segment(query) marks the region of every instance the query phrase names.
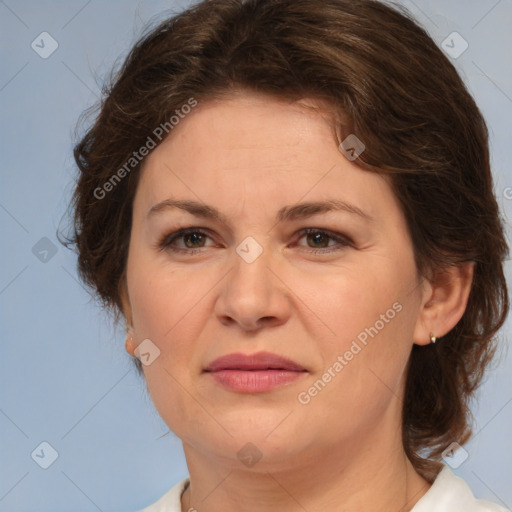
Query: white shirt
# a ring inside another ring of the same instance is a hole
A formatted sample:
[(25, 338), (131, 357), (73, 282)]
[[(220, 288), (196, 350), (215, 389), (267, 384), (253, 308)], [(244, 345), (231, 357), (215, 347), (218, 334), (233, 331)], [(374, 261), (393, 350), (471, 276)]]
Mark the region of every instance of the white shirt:
[[(496, 504), (488, 501), (476, 499), (465, 481), (453, 473), (448, 466), (444, 466), (429, 489), (413, 508), (410, 512), (512, 512)], [(181, 512), (181, 496), (189, 482), (189, 478), (185, 478), (170, 489), (155, 503), (137, 512)]]

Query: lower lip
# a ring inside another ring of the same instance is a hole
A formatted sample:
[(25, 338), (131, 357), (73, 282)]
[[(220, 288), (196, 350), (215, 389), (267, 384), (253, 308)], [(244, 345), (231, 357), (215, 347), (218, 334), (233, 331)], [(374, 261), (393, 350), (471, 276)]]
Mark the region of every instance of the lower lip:
[(213, 372), (208, 372), (218, 383), (234, 391), (249, 393), (265, 392), (290, 383), (299, 378), (307, 372), (283, 370), (260, 370), (256, 371), (230, 370), (220, 370)]

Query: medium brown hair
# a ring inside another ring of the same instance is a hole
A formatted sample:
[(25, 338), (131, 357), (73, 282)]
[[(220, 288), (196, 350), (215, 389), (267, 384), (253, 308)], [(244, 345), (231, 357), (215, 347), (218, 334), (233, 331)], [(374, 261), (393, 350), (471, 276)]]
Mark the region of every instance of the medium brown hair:
[[(493, 189), (488, 150), (488, 134), (484, 119), (453, 65), (428, 35), (405, 11), (370, 0), (208, 0), (153, 27), (134, 45), (120, 69), (113, 75), (104, 90), (98, 117), (74, 148), (79, 174), (73, 201), (74, 231), (67, 244), (77, 244), (79, 275), (95, 291), (103, 306), (120, 318), (134, 195), (139, 177), (140, 163), (126, 164), (159, 126), (169, 126), (169, 118), (192, 98), (200, 103), (241, 88), (291, 101), (310, 96), (330, 106), (333, 119), (344, 117), (350, 123), (337, 129), (340, 139), (353, 132), (367, 147), (355, 162), (363, 169), (388, 175), (409, 227), (419, 274), (426, 275), (444, 267), (470, 261), (476, 264), (468, 305), (460, 322), (435, 345), (413, 347), (409, 362), (403, 408), (403, 441), (406, 453), (418, 471), (432, 481), (443, 450), (453, 441), (463, 444), (471, 436), (469, 401), (496, 349), (496, 334), (508, 313), (508, 295), (502, 265), (509, 252)], [(113, 185), (100, 200), (98, 192), (109, 181)], [(140, 360), (133, 360), (141, 373)]]

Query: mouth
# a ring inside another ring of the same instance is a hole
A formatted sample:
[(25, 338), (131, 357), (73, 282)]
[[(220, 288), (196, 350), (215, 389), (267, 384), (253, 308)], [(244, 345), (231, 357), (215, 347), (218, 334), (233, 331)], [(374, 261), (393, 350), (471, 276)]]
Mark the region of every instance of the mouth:
[(235, 353), (226, 355), (214, 360), (205, 368), (204, 372), (214, 372), (224, 370), (256, 371), (271, 370), (296, 371), (298, 372), (307, 371), (306, 369), (297, 363), (287, 358), (267, 352), (258, 352), (260, 353), (250, 354)]
[(254, 354), (246, 354), (238, 353), (226, 355), (215, 360), (204, 369), (204, 373), (209, 374), (218, 383), (232, 391), (247, 393), (258, 393), (272, 390), (277, 387), (283, 386), (292, 382), (308, 373), (304, 367), (290, 359), (267, 352), (261, 352)]

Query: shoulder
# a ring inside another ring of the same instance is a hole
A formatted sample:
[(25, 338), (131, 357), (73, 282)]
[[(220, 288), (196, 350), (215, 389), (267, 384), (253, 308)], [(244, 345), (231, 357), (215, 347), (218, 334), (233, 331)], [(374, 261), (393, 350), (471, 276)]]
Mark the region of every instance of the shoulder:
[(461, 478), (455, 475), (448, 466), (444, 466), (427, 492), (417, 503), (410, 512), (510, 512), (509, 510), (495, 503), (489, 501), (476, 499), (465, 481)]
[(154, 503), (144, 508), (137, 511), (138, 512), (181, 512), (181, 495), (189, 483), (189, 478), (187, 477), (176, 484)]

